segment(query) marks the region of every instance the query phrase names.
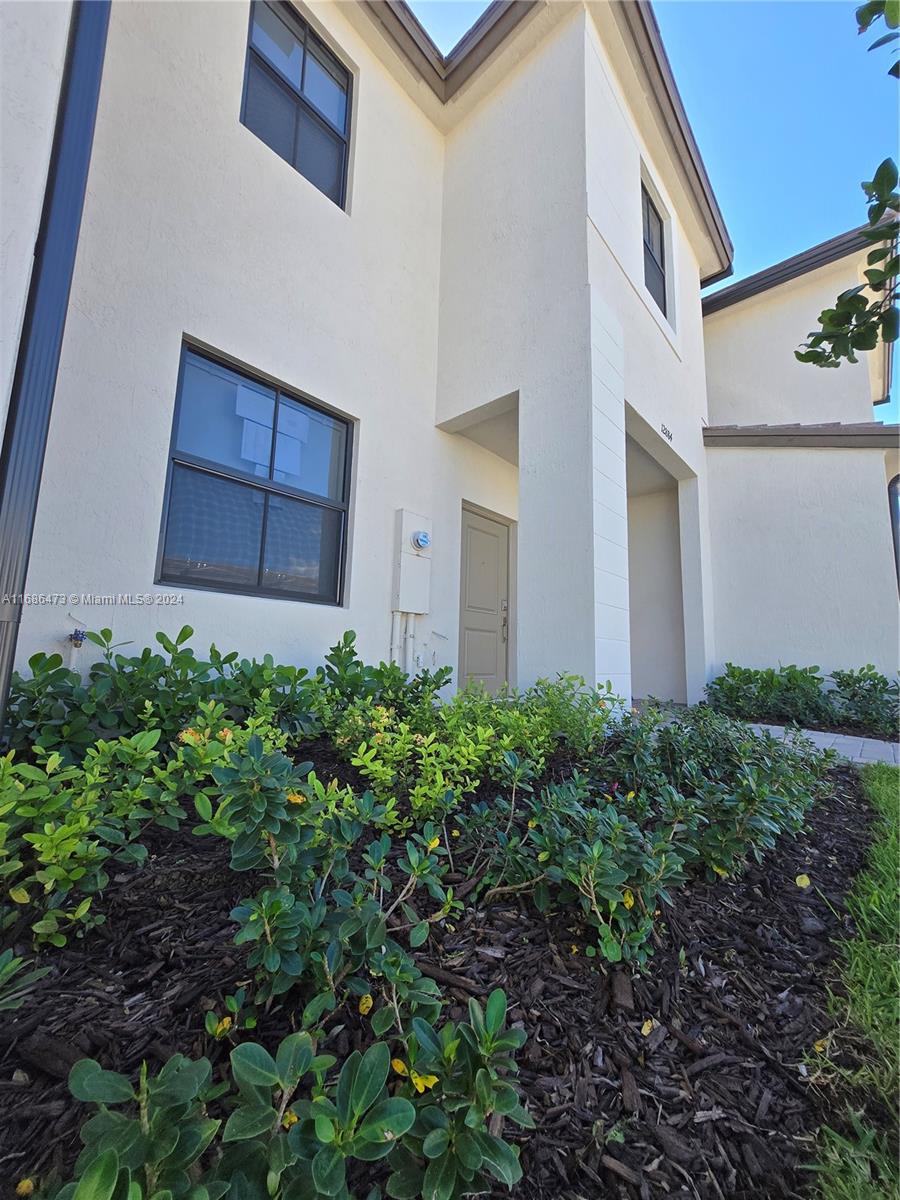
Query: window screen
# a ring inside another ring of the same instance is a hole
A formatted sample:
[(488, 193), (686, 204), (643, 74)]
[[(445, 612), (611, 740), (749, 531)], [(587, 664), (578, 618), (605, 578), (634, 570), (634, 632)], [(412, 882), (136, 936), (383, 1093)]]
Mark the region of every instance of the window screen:
[(644, 266), (645, 284), (664, 315), (667, 311), (666, 296), (666, 274), (664, 236), (664, 225), (658, 211), (645, 188), (642, 186)]
[(241, 120), (256, 135), (338, 205), (344, 205), (348, 151), (350, 98), (350, 74), (290, 6), (256, 0), (252, 10), (243, 105)]
[(186, 348), (183, 353), (176, 405), (161, 551), (160, 582), (186, 584), (228, 591), (253, 592), (339, 604), (346, 542), (351, 432), (349, 423), (275, 387)]

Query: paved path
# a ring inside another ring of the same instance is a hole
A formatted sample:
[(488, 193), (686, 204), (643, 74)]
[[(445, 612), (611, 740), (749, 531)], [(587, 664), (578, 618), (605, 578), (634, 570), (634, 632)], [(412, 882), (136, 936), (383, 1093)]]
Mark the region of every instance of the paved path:
[[(813, 730), (801, 730), (802, 735), (810, 740), (821, 749), (831, 749), (850, 761), (859, 764), (874, 762), (883, 762), (895, 766), (900, 765), (900, 755), (898, 755), (898, 744), (880, 740)], [(767, 731), (775, 737), (785, 740), (793, 733), (793, 729), (780, 726), (750, 723), (750, 728), (756, 732)]]

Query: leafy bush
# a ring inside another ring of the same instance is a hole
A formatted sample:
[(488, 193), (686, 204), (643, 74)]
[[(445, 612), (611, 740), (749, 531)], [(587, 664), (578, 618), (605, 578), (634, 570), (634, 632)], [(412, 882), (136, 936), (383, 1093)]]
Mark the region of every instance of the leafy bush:
[[(282, 1041), (273, 1057), (262, 1045), (246, 1041), (230, 1052), (230, 1080), (213, 1087), (210, 1062), (176, 1055), (152, 1078), (144, 1066), (136, 1089), (128, 1079), (87, 1058), (74, 1065), (68, 1082), (75, 1099), (97, 1104), (100, 1111), (82, 1126), (83, 1149), (72, 1181), (57, 1192), (57, 1200), (189, 1196), (196, 1200), (269, 1196), (276, 1200), (311, 1200), (317, 1196), (349, 1200), (347, 1173), (355, 1162), (387, 1161), (387, 1195), (396, 1198), (453, 1198), (488, 1189), (494, 1179), (511, 1187), (522, 1177), (516, 1149), (488, 1130), (487, 1123), (495, 1113), (529, 1128), (532, 1124), (509, 1080), (517, 1071), (512, 1055), (526, 1040), (522, 1030), (506, 1030), (506, 995), (493, 991), (484, 1009), (472, 999), (467, 1023), (447, 1023), (439, 1030), (418, 1018), (400, 1053), (393, 1061), (388, 1043), (376, 1041), (363, 1053), (353, 1051), (334, 1075), (335, 1057), (320, 1053), (311, 1034), (297, 1031)], [(229, 1115), (224, 1119), (207, 1115), (211, 1105)], [(392, 1095), (389, 1080), (392, 1066), (396, 1082)]]
[(858, 670), (833, 671), (831, 677), (835, 688), (830, 694), (834, 701), (839, 720), (869, 733), (873, 737), (897, 740), (900, 724), (900, 684), (896, 679), (890, 682), (870, 664)]
[(824, 679), (817, 666), (803, 668), (792, 665), (758, 670), (726, 663), (725, 673), (708, 684), (706, 691), (710, 706), (727, 716), (760, 722), (778, 722), (812, 726), (830, 718), (830, 707), (823, 691)]
[(86, 639), (102, 650), (102, 658), (90, 666), (85, 680), (64, 665), (60, 655), (35, 654), (29, 661), (30, 676), (13, 675), (6, 735), (16, 751), (58, 750), (66, 761), (76, 760), (100, 737), (125, 736), (152, 726), (160, 729), (164, 747), (173, 742), (181, 730), (192, 725), (201, 703), (219, 703), (232, 721), (242, 722), (265, 700), (271, 725), (292, 737), (313, 735), (334, 724), (349, 704), (368, 697), (395, 706), (400, 712), (431, 702), (451, 677), (449, 667), (408, 677), (396, 664), (364, 665), (357, 656), (353, 631), (346, 632), (313, 676), (305, 669), (276, 663), (269, 654), (261, 661), (239, 658), (237, 651), (222, 654), (212, 645), (206, 659), (199, 659), (187, 644), (194, 631), (185, 625), (174, 640), (160, 632), (155, 638), (163, 653), (148, 647), (131, 657), (120, 652), (111, 630), (89, 631)]
[(727, 716), (763, 723), (785, 723), (816, 728), (821, 726), (850, 728), (870, 737), (896, 739), (900, 725), (900, 686), (896, 680), (890, 682), (870, 664), (858, 670), (834, 670), (830, 677), (820, 675), (818, 667), (801, 668), (793, 666), (756, 670), (727, 663), (725, 673), (711, 682), (706, 689), (710, 706)]
[[(0, 923), (5, 929), (16, 921), (17, 912), (36, 908), (42, 915), (30, 925), (38, 939), (61, 947), (67, 940), (66, 928), (103, 921), (90, 913), (92, 897), (108, 883), (107, 859), (122, 863), (142, 862), (147, 851), (135, 840), (143, 824), (152, 818), (170, 824), (186, 814), (167, 798), (156, 808), (156, 792), (147, 780), (155, 759), (158, 731), (146, 731), (133, 737), (95, 744), (80, 765), (62, 766), (58, 752), (42, 757), (40, 764), (16, 763), (13, 751), (0, 758), (0, 874), (9, 898), (16, 907), (0, 909)], [(81, 896), (71, 903), (73, 892)]]
[(540, 775), (556, 746), (565, 745), (577, 756), (588, 757), (599, 750), (614, 708), (610, 692), (587, 688), (581, 678), (563, 675), (555, 681), (542, 680), (524, 692), (507, 689), (495, 697), (476, 685), (463, 689), (447, 702), (436, 706), (431, 696), (405, 706), (403, 713), (368, 696), (348, 704), (334, 730), (334, 741), (382, 800), (399, 795), (409, 800), (415, 818), (441, 820), (486, 780), (504, 781), (511, 755), (528, 765), (529, 774)]
[(538, 910), (576, 910), (598, 940), (587, 951), (613, 961), (646, 962), (658, 907), (672, 903), (671, 890), (699, 868), (711, 879), (735, 873), (749, 855), (759, 860), (781, 832), (797, 832), (814, 797), (824, 789), (830, 757), (816, 754), (810, 744), (788, 746), (770, 737), (756, 738), (741, 724), (699, 708), (672, 721), (658, 711), (623, 716), (610, 738), (606, 756), (595, 764), (596, 779), (578, 776), (542, 789), (539, 796), (524, 795), (517, 814), (512, 799), (478, 804), (455, 821), (482, 872), (479, 885), (492, 891), (530, 893)]

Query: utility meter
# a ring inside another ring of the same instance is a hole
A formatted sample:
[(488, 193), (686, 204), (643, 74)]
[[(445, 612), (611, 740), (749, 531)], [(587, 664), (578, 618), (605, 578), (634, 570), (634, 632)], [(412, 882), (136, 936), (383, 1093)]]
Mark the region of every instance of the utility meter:
[(420, 530), (413, 531), (411, 538), (411, 543), (415, 550), (425, 550), (429, 548), (431, 544), (431, 534), (426, 530)]

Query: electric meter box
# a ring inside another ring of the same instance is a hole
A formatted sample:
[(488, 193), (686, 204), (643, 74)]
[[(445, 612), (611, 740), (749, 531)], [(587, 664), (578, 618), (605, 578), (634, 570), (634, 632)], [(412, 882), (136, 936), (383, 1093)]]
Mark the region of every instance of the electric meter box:
[(396, 513), (392, 611), (422, 614), (430, 611), (431, 559), (432, 551), (432, 523), (431, 518), (400, 508)]

